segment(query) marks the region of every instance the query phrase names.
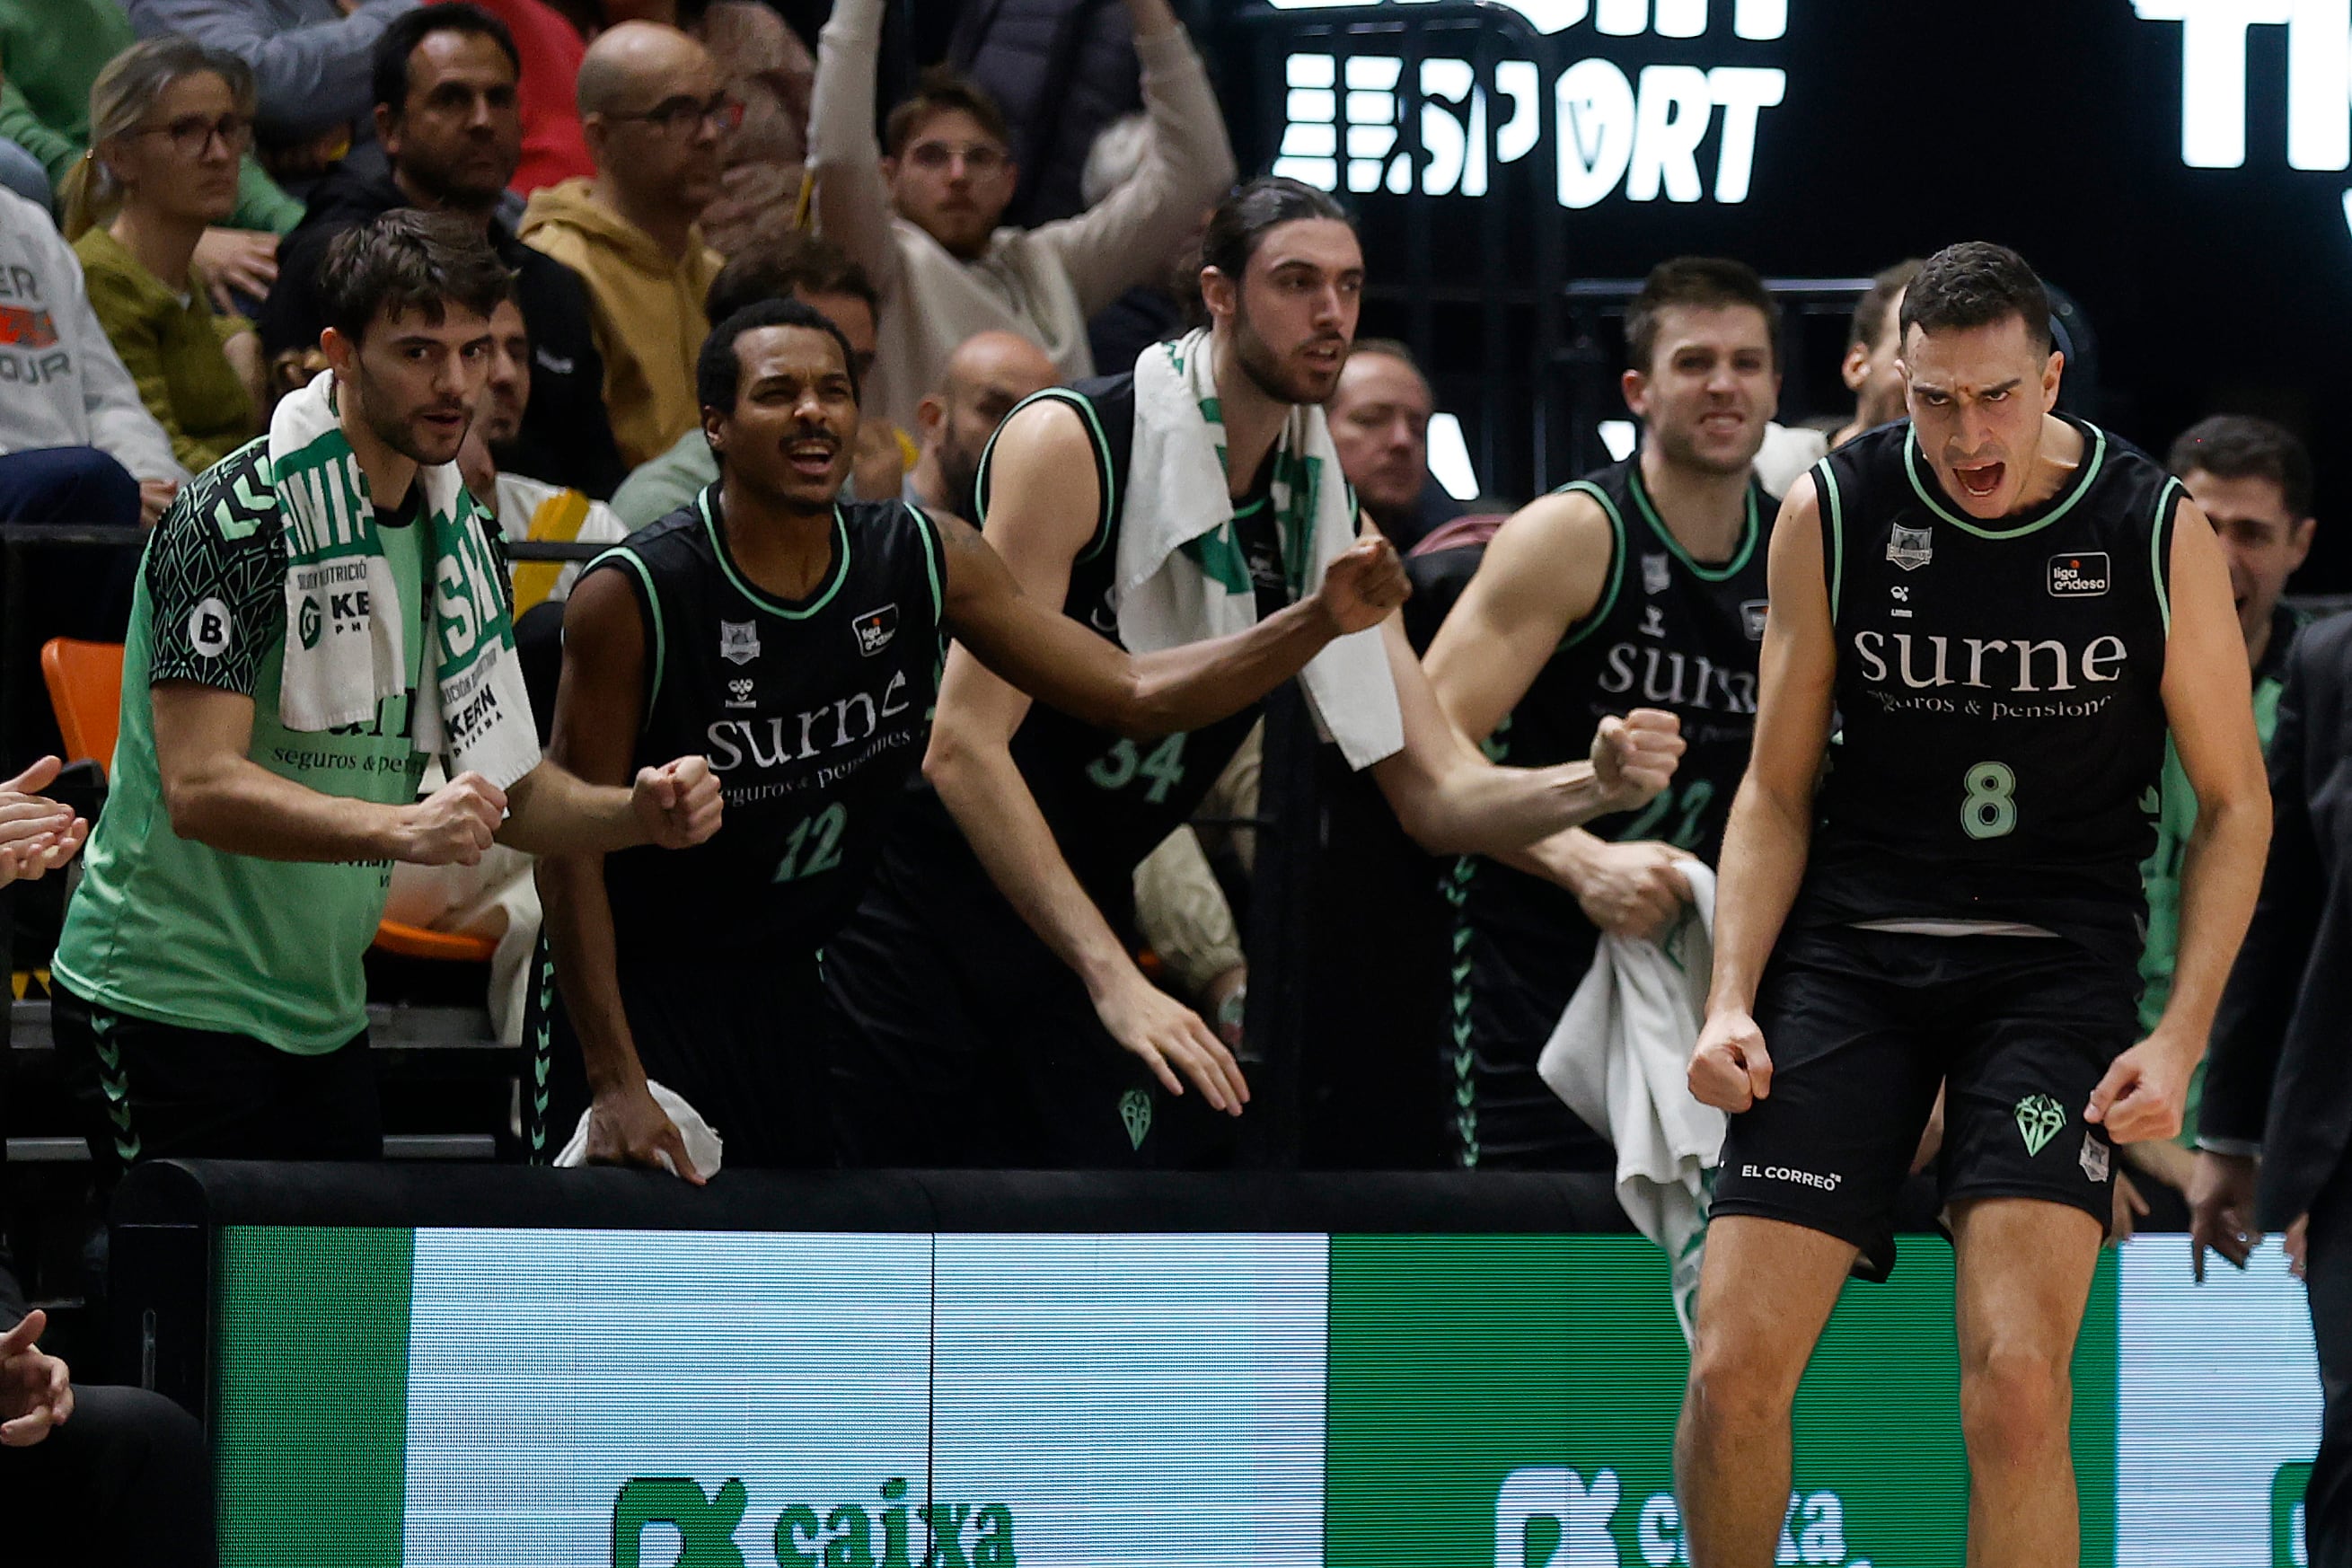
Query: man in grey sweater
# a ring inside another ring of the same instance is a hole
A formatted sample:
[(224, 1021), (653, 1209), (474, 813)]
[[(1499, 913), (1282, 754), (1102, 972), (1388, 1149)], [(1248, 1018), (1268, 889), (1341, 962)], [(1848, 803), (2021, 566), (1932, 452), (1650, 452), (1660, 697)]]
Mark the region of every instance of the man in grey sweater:
[(1139, 174), (1087, 213), (1031, 229), (997, 226), (1018, 182), (1002, 115), (984, 93), (951, 77), (932, 76), (889, 116), (884, 142), (876, 138), (876, 66), (886, 0), (839, 0), (820, 37), (810, 141), (818, 230), (866, 268), (880, 294), (878, 361), (866, 400), (903, 427), (915, 427), (918, 405), (959, 344), (984, 331), (1013, 331), (1042, 346), (1067, 381), (1095, 374), (1086, 320), (1132, 286), (1169, 272), (1201, 221), (1236, 177), (1234, 157), (1206, 72), (1166, 0), (1129, 0), (1150, 129), (1150, 153)]

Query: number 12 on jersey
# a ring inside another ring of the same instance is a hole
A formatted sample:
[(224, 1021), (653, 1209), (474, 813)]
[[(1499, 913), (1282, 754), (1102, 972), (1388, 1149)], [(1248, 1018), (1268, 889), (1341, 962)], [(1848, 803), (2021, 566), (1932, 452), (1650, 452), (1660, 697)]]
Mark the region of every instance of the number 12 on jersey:
[[(845, 825), (846, 808), (836, 801), (812, 816), (803, 819), (793, 831), (772, 881), (780, 884), (812, 877), (837, 867), (840, 863), (840, 840)], [(809, 854), (804, 865), (801, 859), (804, 850)]]
[(1962, 805), (1962, 826), (1969, 837), (1979, 840), (2001, 837), (2012, 832), (2017, 825), (2017, 808), (2014, 797), (2016, 784), (2014, 773), (2006, 763), (1988, 760), (1970, 766), (1964, 775), (1966, 793)]

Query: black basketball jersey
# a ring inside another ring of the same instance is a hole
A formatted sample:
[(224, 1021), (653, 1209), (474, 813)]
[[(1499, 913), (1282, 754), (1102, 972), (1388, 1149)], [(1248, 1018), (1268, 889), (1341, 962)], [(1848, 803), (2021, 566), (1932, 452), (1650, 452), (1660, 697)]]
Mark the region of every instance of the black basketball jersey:
[(1836, 644), (1836, 701), (1843, 725), (1821, 794), (1805, 880), (1793, 919), (1814, 924), (1906, 920), (2012, 921), (2077, 937), (2102, 952), (2137, 955), (2145, 908), (2139, 866), (2151, 847), (2167, 723), (2160, 693), (2168, 637), (2169, 547), (2182, 488), (2154, 463), (2094, 426), (2069, 419), (2084, 440), (2079, 469), (2053, 498), (2022, 514), (1987, 523), (1951, 504), (1907, 422), (1867, 433), (1814, 468)]
[(624, 952), (740, 947), (803, 952), (820, 945), (854, 907), (924, 750), (938, 685), (943, 563), (935, 524), (899, 500), (836, 506), (833, 564), (822, 585), (800, 601), (777, 601), (752, 584), (731, 558), (716, 487), (598, 557), (588, 572), (618, 572), (635, 589), (646, 631), (646, 703), (635, 763), (654, 766), (687, 753), (708, 756), (724, 792), (724, 822), (709, 842), (685, 851), (640, 847), (607, 857), (606, 879), (616, 934)]
[[(1575, 623), (1487, 743), (1488, 755), (1516, 766), (1544, 766), (1585, 758), (1601, 719), (1645, 706), (1675, 713), (1688, 746), (1670, 786), (1640, 809), (1593, 819), (1587, 829), (1606, 839), (1666, 841), (1715, 863), (1730, 805), (1748, 761), (1755, 718), (1759, 656), (1766, 612), (1769, 531), (1777, 504), (1752, 479), (1748, 488), (1746, 522), (1727, 560), (1711, 564), (1695, 560), (1661, 520), (1642, 479), (1638, 453), (1562, 489), (1600, 504), (1611, 525), (1611, 557), (1594, 608)], [(1545, 931), (1585, 923), (1573, 896), (1555, 884), (1483, 860), (1471, 877), (1459, 878), (1472, 918)]]

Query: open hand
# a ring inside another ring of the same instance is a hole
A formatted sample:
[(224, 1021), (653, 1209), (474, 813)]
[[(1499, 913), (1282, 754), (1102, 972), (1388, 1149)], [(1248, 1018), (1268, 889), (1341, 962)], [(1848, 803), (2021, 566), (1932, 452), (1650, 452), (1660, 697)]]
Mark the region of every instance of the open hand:
[(698, 1172), (687, 1152), (682, 1135), (641, 1079), (630, 1089), (607, 1090), (595, 1096), (591, 1107), (585, 1157), (590, 1164), (614, 1164), (667, 1170), (695, 1186), (706, 1184), (708, 1177)]
[(75, 1404), (66, 1362), (40, 1352), (36, 1343), (47, 1324), (45, 1311), (35, 1308), (0, 1340), (0, 1446), (23, 1447), (40, 1443), (52, 1427), (64, 1424), (70, 1416)]
[(194, 268), (205, 282), (212, 300), (223, 314), (236, 314), (236, 295), (257, 300), (268, 296), (278, 277), (278, 236), (266, 232), (208, 226), (198, 240), (194, 258)]
[(33, 879), (63, 866), (81, 848), (90, 826), (67, 806), (37, 793), (55, 781), (62, 766), (56, 756), (44, 756), (14, 779), (0, 784), (0, 886), (17, 879)]
[(478, 865), (491, 844), (507, 810), (507, 795), (478, 773), (469, 771), (460, 774), (430, 797), (402, 811), (403, 842), (394, 858), (417, 865)]
[(1165, 994), (1136, 972), (1095, 1004), (1099, 1019), (1120, 1046), (1144, 1061), (1171, 1095), (1183, 1095), (1183, 1078), (1191, 1079), (1213, 1108), (1238, 1117), (1250, 1096), (1246, 1081), (1231, 1050), (1193, 1011)]
[(2195, 1058), (2152, 1037), (2118, 1056), (2092, 1093), (2084, 1112), (2084, 1121), (2105, 1127), (2110, 1142), (2119, 1144), (2175, 1137), (2181, 1128)]
[(1756, 1101), (1769, 1097), (1773, 1067), (1760, 1030), (1746, 1009), (1735, 1009), (1711, 1013), (1703, 1027), (1688, 1069), (1688, 1083), (1694, 1097), (1702, 1103), (1730, 1113), (1745, 1112)]
[(1410, 584), (1395, 549), (1384, 537), (1364, 537), (1331, 563), (1314, 598), (1331, 626), (1334, 637), (1375, 627), (1410, 595)]
[(642, 768), (634, 781), (631, 807), (654, 846), (674, 849), (690, 847), (709, 840), (721, 826), (722, 802), (719, 784), (704, 756), (689, 755), (656, 768)]
[(1597, 781), (1614, 810), (1631, 809), (1647, 803), (1667, 785), (1685, 748), (1675, 714), (1654, 709), (1635, 709), (1622, 719), (1604, 717), (1595, 734), (1590, 755)]

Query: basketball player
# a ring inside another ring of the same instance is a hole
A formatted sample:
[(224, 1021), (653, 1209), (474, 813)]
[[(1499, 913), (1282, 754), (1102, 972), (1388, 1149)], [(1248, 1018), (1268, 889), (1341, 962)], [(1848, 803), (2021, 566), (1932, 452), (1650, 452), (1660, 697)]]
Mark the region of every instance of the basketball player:
[[(705, 431), (721, 468), (719, 485), (591, 563), (570, 600), (552, 750), (594, 778), (631, 776), (635, 757), (671, 743), (708, 756), (730, 805), (724, 827), (668, 867), (633, 854), (548, 859), (540, 872), (563, 1007), (532, 1036), (542, 1053), (578, 1039), (593, 1102), (590, 1157), (692, 1169), (674, 1126), (646, 1089), (647, 1076), (679, 1092), (720, 1130), (733, 1164), (827, 1163), (816, 951), (854, 902), (929, 734), (942, 639), (950, 636), (1009, 679), (1097, 722), (1148, 735), (1213, 721), (1255, 700), (1335, 637), (1376, 625), (1404, 595), (1402, 570), (1386, 543), (1368, 539), (1339, 557), (1314, 593), (1237, 637), (1136, 659), (1025, 596), (993, 552), (967, 524), (900, 503), (838, 503), (855, 454), (860, 410), (849, 342), (832, 321), (799, 301), (770, 300), (738, 311), (709, 335), (698, 367)], [(535, 1121), (544, 1124), (548, 1094), (534, 1088)]]
[(1591, 963), (1601, 930), (1656, 936), (1678, 918), (1688, 890), (1677, 866), (1716, 858), (1732, 797), (1748, 761), (1767, 595), (1765, 531), (1772, 506), (1751, 468), (1778, 401), (1777, 307), (1753, 270), (1738, 261), (1685, 257), (1654, 268), (1628, 314), (1624, 399), (1644, 426), (1640, 451), (1524, 508), (1501, 528), (1426, 658), (1430, 681), (1454, 723), (1499, 759), (1537, 765), (1584, 755), (1601, 720), (1642, 703), (1676, 713), (1687, 748), (1672, 786), (1637, 814), (1607, 817), (1492, 860), (1466, 858), (1445, 887), (1458, 921), (1454, 1029), (1444, 1046), (1454, 1093), (1451, 1142), (1457, 1165), (1609, 1168), (1610, 1150), (1537, 1076), (1538, 1058)]
[[(2078, 1508), (2068, 1447), (2070, 1360), (2112, 1203), (2113, 1144), (2171, 1136), (2258, 887), (2269, 807), (2229, 579), (2212, 531), (2176, 480), (2095, 426), (2053, 413), (2063, 363), (2052, 350), (2043, 286), (2012, 251), (1967, 243), (1931, 258), (1906, 293), (1900, 321), (1910, 420), (1861, 435), (1794, 487), (1776, 526), (1755, 752), (1726, 832), (1710, 1011), (1688, 1075), (1698, 1099), (1731, 1112), (1703, 1270), (1692, 1373), (1677, 1442), (1678, 1491), (1693, 1568), (1761, 1568), (1771, 1563), (1790, 1485), (1790, 1398), (1851, 1265), (1885, 1266), (1891, 1206), (1940, 1081), (1948, 1085), (1939, 1172), (1957, 1253), (1961, 1416), (1971, 1473), (1969, 1561), (2008, 1568), (2047, 1568), (2078, 1562)], [(2187, 857), (2176, 988), (2158, 1026), (2134, 1044), (2141, 881), (2168, 724), (2200, 809)]]
[[(938, 791), (906, 816), (856, 917), (827, 951), (827, 984), (845, 1017), (835, 1094), (850, 1163), (1106, 1165), (1184, 1162), (1200, 1156), (1151, 1132), (1188, 1079), (1210, 1108), (1238, 1115), (1248, 1089), (1234, 1056), (1197, 1016), (1152, 985), (1131, 957), (1131, 881), (1136, 864), (1190, 816), (1251, 727), (1250, 713), (1142, 747), (1090, 723), (1030, 710), (1026, 697), (959, 654), (950, 656), (927, 773)], [(1280, 536), (1271, 497), (1277, 440), (1291, 421), (1319, 422), (1354, 333), (1364, 266), (1355, 230), (1332, 198), (1296, 182), (1266, 177), (1245, 184), (1213, 213), (1203, 241), (1202, 289), (1214, 326), (1187, 352), (1209, 355), (1223, 435), (1199, 437), (1225, 476), (1233, 521), (1263, 616), (1277, 613), (1292, 593), (1285, 565), (1302, 542)], [(1118, 626), (1111, 594), (1119, 532), (1143, 479), (1128, 470), (1138, 423), (1136, 372), (1042, 393), (1012, 414), (995, 437), (981, 478), (986, 531), (1032, 593), (1109, 637)], [(1410, 831), (1433, 849), (1500, 848), (1651, 797), (1670, 772), (1672, 720), (1653, 711), (1604, 728), (1585, 761), (1526, 771), (1490, 768), (1445, 721), (1393, 621), (1382, 627), (1404, 745), (1370, 770)]]

